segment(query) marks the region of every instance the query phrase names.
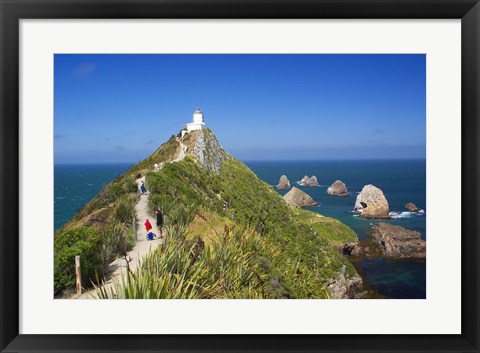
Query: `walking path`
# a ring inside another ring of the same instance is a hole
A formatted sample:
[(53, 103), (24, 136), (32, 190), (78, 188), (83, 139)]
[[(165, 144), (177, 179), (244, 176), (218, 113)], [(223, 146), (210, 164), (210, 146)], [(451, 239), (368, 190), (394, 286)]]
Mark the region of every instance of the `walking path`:
[[(149, 211), (148, 204), (149, 194), (147, 189), (147, 195), (141, 195), (135, 207), (137, 218), (136, 230), (137, 234), (136, 244), (132, 250), (127, 253), (128, 258), (131, 259), (129, 266), (132, 271), (135, 272), (139, 263), (149, 252), (155, 249), (164, 242), (164, 239), (156, 239), (152, 241), (148, 241), (146, 238), (146, 230), (144, 224), (147, 217), (154, 228), (153, 231), (158, 237), (155, 216)], [(107, 272), (110, 274), (107, 281), (103, 284), (103, 288), (110, 290), (114, 284), (114, 278), (120, 279), (120, 276), (125, 275), (127, 270), (125, 258), (118, 258), (110, 264)], [(82, 294), (78, 299), (92, 299), (92, 295), (96, 299), (96, 290), (93, 289)], [(144, 177), (143, 177), (136, 180), (138, 187), (142, 181), (146, 181)]]
[(176, 158), (171, 161), (173, 162), (177, 162), (183, 160), (185, 157), (187, 148), (179, 138), (177, 137), (176, 141), (180, 144), (180, 149), (179, 154)]

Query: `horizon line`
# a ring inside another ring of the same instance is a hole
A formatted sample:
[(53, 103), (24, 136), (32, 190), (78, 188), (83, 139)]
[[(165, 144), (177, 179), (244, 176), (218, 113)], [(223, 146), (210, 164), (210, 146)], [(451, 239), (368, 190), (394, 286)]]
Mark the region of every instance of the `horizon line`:
[[(241, 159), (235, 158), (242, 162), (335, 162), (364, 161), (426, 161), (426, 158), (417, 157), (419, 158), (377, 158), (347, 159), (349, 158), (341, 159)], [(106, 165), (131, 164), (133, 165), (142, 162), (142, 160), (140, 161), (111, 162), (98, 162), (98, 161), (71, 163), (73, 162), (62, 162), (58, 163), (54, 162), (54, 166), (59, 165), (94, 165), (99, 164)]]

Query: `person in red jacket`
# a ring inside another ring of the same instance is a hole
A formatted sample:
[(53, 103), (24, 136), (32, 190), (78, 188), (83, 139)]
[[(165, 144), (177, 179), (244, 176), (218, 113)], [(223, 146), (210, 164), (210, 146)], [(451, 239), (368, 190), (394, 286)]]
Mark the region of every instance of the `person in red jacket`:
[(148, 235), (149, 232), (152, 228), (152, 226), (149, 220), (150, 219), (146, 219), (146, 222), (144, 224)]

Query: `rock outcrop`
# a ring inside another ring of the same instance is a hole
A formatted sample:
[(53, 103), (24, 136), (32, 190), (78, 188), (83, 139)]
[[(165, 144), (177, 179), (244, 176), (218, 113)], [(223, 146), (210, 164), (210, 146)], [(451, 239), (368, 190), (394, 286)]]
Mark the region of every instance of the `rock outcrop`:
[(198, 130), (196, 137), (195, 143), (192, 154), (193, 154), (200, 164), (203, 167), (218, 174), (220, 173), (220, 168), (223, 162), (228, 158), (230, 158), (230, 156), (223, 148), (218, 142), (214, 134), (208, 129)]
[(346, 187), (345, 183), (344, 183), (340, 180), (336, 180), (332, 185), (327, 188), (327, 194), (335, 196), (345, 196), (349, 195), (349, 193)]
[(361, 192), (357, 195), (356, 202), (354, 208), (354, 212), (360, 216), (366, 218), (389, 218), (389, 205), (387, 200), (382, 191), (378, 188), (370, 184), (364, 186)]
[(414, 212), (418, 212), (419, 210), (415, 204), (410, 202), (406, 204), (404, 205), (406, 206), (404, 206), (407, 211)]
[(292, 205), (290, 204), (296, 205), (300, 207), (304, 207), (315, 206), (319, 204), (313, 200), (310, 196), (301, 190), (295, 187), (293, 187), (288, 193), (283, 196), (283, 197), (287, 204)]
[(277, 186), (277, 189), (287, 189), (291, 188), (291, 186), (288, 178), (284, 175), (282, 175), (279, 180), (279, 182)]
[(317, 177), (313, 175), (312, 177), (308, 177), (306, 174), (299, 183), (303, 186), (318, 186), (319, 184), (317, 180)]
[(369, 231), (371, 235), (371, 239), (363, 246), (364, 252), (367, 256), (383, 255), (384, 256), (396, 258), (426, 258), (426, 241), (422, 240), (420, 232), (399, 226), (386, 223), (377, 223), (372, 226)]
[(356, 273), (352, 276), (348, 276), (345, 265), (343, 265), (339, 273), (336, 278), (331, 281), (328, 285), (327, 289), (329, 294), (332, 299), (359, 299), (363, 297), (366, 293), (363, 288), (363, 282), (361, 277)]
[(361, 247), (358, 241), (354, 242), (351, 242), (342, 244), (338, 247), (342, 255), (355, 257), (360, 255), (361, 253)]

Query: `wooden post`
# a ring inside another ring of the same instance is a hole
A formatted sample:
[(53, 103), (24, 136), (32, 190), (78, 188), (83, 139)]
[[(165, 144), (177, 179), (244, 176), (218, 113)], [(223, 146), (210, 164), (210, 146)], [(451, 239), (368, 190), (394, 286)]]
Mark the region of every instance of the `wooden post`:
[(133, 225), (133, 229), (135, 236), (136, 237), (137, 237), (136, 222), (136, 218), (134, 215), (132, 225)]
[(82, 291), (81, 280), (81, 271), (80, 256), (76, 255), (78, 256), (75, 256), (75, 263), (76, 281), (76, 290), (78, 295), (81, 295)]

